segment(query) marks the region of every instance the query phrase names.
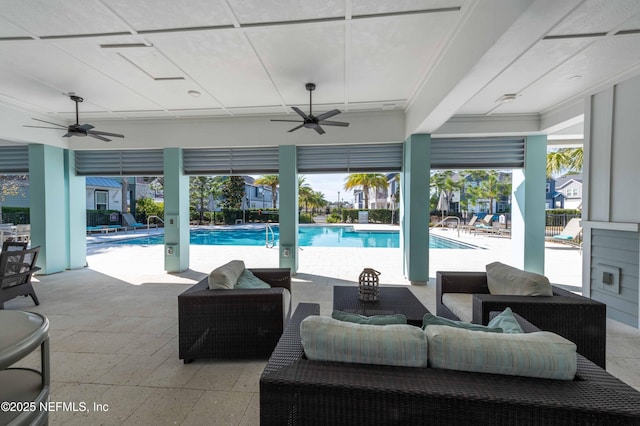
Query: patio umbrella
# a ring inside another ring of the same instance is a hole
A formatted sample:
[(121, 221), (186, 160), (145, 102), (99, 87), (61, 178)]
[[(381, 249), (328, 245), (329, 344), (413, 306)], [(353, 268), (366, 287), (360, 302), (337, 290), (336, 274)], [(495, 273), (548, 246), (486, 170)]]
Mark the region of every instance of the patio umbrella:
[(436, 208), (436, 210), (440, 210), (442, 213), (443, 220), (444, 218), (444, 211), (448, 211), (448, 198), (444, 190), (443, 190), (440, 195)]

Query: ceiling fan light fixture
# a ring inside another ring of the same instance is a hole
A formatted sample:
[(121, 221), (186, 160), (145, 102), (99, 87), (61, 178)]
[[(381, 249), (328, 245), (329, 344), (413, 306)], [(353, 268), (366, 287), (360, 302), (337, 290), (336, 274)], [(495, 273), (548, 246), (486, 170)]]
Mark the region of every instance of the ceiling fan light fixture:
[(498, 98), (495, 102), (500, 104), (505, 103), (511, 102), (515, 100), (517, 98), (517, 94), (513, 93), (509, 93), (511, 94), (505, 94)]

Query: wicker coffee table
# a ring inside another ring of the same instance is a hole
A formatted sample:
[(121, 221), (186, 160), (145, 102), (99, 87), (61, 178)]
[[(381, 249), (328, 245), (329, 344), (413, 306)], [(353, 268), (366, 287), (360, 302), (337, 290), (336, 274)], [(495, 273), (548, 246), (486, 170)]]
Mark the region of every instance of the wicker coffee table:
[(426, 308), (413, 294), (407, 287), (380, 287), (380, 293), (377, 301), (371, 302), (363, 302), (358, 299), (358, 286), (334, 286), (333, 309), (351, 313), (355, 313), (367, 316), (378, 315), (403, 314), (406, 316), (409, 324), (417, 326), (421, 326), (423, 317), (425, 313), (429, 312)]

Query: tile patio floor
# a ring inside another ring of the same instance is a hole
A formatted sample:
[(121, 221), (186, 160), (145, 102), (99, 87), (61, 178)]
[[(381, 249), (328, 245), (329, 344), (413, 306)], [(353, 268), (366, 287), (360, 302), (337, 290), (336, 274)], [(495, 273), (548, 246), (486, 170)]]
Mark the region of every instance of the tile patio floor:
[[(89, 246), (88, 268), (37, 277), (36, 290), (42, 304), (35, 308), (29, 299), (21, 298), (5, 303), (5, 309), (23, 309), (45, 314), (50, 320), (52, 375), (51, 401), (66, 402), (83, 401), (91, 408), (94, 403), (109, 405), (108, 412), (51, 412), (50, 424), (70, 425), (108, 424), (255, 425), (259, 424), (259, 393), (258, 380), (266, 361), (197, 361), (185, 366), (177, 357), (177, 295), (222, 263), (236, 258), (243, 259), (248, 267), (272, 267), (278, 264), (277, 250), (260, 247), (233, 247), (191, 246), (191, 269), (181, 274), (166, 274), (163, 270), (162, 246), (113, 246), (101, 244)], [(371, 266), (382, 272), (381, 283), (385, 285), (410, 285), (403, 276), (399, 249), (309, 248), (300, 251), (299, 273), (294, 279), (292, 293), (294, 304), (301, 302), (320, 302), (322, 314), (330, 314), (333, 285), (354, 285), (363, 266)], [(459, 238), (490, 250), (430, 250), (430, 285), (409, 287), (429, 310), (435, 311), (435, 288), (433, 279), (436, 270), (483, 270), (486, 264), (496, 260), (509, 262), (511, 240), (464, 234)], [(611, 373), (640, 390), (640, 330), (608, 320), (607, 368)], [(546, 272), (552, 282), (572, 287), (580, 287), (581, 252), (575, 249), (548, 243), (546, 253)], [(39, 365), (36, 353), (24, 360), (21, 365)], [(437, 231), (445, 235), (455, 236), (455, 231)]]

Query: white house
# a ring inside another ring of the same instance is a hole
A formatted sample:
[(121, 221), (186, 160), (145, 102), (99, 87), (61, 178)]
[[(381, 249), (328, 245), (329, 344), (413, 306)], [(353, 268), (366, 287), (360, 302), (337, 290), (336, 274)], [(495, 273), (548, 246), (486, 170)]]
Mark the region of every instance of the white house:
[(570, 175), (566, 175), (559, 178), (555, 179), (556, 183), (555, 190), (564, 195), (564, 209), (575, 209), (582, 210), (582, 189), (583, 185), (582, 178), (582, 174), (572, 174)]

